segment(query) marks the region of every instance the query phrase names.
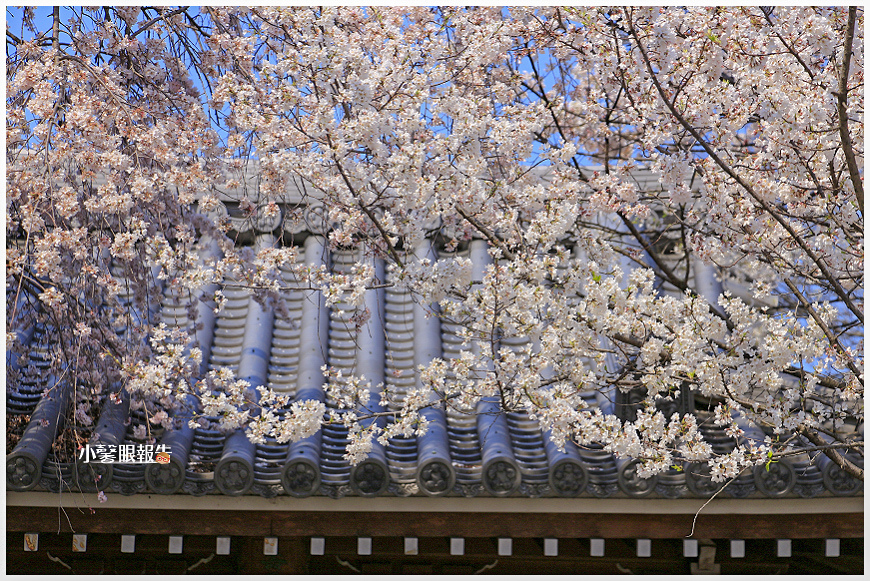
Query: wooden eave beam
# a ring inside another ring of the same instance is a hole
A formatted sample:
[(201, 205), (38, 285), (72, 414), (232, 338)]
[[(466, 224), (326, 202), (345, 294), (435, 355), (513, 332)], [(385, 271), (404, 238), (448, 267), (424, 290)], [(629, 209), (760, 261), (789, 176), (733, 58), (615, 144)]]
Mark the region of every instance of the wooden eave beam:
[[(313, 536), (370, 536), (549, 538), (681, 538), (690, 534), (694, 514), (587, 513), (583, 514), (548, 513), (414, 512), (275, 511), (128, 509), (97, 508), (93, 514), (86, 510), (70, 508), (23, 506), (7, 506), (7, 532), (53, 531), (87, 533), (190, 535), (216, 535), (300, 537)], [(854, 538), (864, 536), (862, 512), (822, 514), (760, 514), (754, 515), (700, 514), (695, 525), (694, 538)]]

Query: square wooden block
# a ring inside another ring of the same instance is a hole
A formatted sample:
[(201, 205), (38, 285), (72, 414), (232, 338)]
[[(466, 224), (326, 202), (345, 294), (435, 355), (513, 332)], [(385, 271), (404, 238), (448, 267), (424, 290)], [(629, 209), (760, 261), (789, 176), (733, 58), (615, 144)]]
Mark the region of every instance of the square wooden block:
[(86, 552), (87, 548), (87, 534), (74, 534), (72, 544), (72, 552)]
[(38, 533), (25, 533), (24, 538), (24, 551), (29, 552), (34, 552), (38, 550)]
[(264, 555), (269, 555), (273, 556), (278, 554), (278, 537), (265, 537), (264, 540)]

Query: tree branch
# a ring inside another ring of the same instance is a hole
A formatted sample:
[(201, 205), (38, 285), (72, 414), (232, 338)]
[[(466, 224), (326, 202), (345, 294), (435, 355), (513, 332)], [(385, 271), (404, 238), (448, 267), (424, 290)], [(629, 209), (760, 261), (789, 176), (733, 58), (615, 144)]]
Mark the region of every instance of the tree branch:
[(816, 433), (805, 426), (798, 426), (798, 432), (805, 437), (816, 446), (823, 447), (825, 455), (829, 458), (843, 470), (852, 476), (862, 481), (864, 480), (864, 470), (850, 461)]
[(851, 356), (843, 347), (833, 334), (825, 322), (819, 316), (817, 312), (796, 286), (789, 280), (785, 278), (785, 283), (797, 298), (801, 305), (810, 315), (823, 332), (831, 345), (835, 349), (845, 358), (847, 367), (863, 385), (860, 372), (853, 361)]
[(807, 243), (781, 215), (755, 191), (753, 187), (745, 180), (727, 163), (720, 156), (706, 141), (696, 128), (689, 123), (668, 98), (655, 73), (648, 55), (640, 40), (631, 18), (628, 18), (628, 24), (631, 35), (634, 39), (653, 83), (662, 100), (676, 120), (686, 129), (714, 162), (730, 177), (739, 185), (775, 220), (780, 224), (807, 256), (817, 267), (837, 295), (851, 312), (863, 323), (863, 311), (857, 307), (839, 283), (836, 276), (831, 272), (823, 261), (812, 250)]
[(863, 215), (864, 198), (863, 185), (848, 128), (847, 101), (848, 95), (848, 81), (857, 10), (857, 6), (850, 6), (849, 10), (843, 54), (843, 62), (839, 82), (838, 92), (836, 93), (838, 105), (838, 120), (841, 143), (852, 183), (856, 196), (859, 209)]
[(129, 34), (130, 38), (134, 38), (142, 32), (146, 30), (159, 21), (186, 12), (189, 7), (182, 7), (167, 14), (161, 13), (157, 16), (144, 23), (136, 30)]
[(814, 76), (810, 68), (805, 63), (798, 53), (795, 50), (779, 33), (774, 27), (774, 24), (770, 16), (772, 12), (762, 9), (765, 19), (766, 19), (775, 35), (786, 48), (795, 58), (809, 76), (811, 80), (814, 80)]
[(502, 240), (497, 237), (486, 228), (457, 205), (455, 208), (456, 212), (459, 214), (484, 236), (488, 240), (502, 250), (505, 257), (509, 260), (513, 260), (515, 255), (507, 248)]
[(359, 208), (363, 211), (376, 227), (381, 235), (390, 255), (399, 267), (404, 267), (403, 261), (389, 240), (388, 234), (376, 218), (372, 211), (367, 208), (363, 202), (361, 197), (356, 192), (348, 177), (345, 173), (343, 168), (337, 159), (334, 159), (337, 168), (345, 184), (354, 197), (359, 201)]

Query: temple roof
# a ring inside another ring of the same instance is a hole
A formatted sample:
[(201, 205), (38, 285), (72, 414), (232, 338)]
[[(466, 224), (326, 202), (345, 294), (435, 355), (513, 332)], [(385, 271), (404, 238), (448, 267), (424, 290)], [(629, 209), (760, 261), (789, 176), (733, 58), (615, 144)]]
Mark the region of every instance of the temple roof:
[[(215, 429), (182, 425), (173, 431), (154, 430), (142, 409), (131, 409), (129, 397), (103, 401), (99, 422), (90, 431), (90, 445), (144, 446), (141, 426), (148, 426), (157, 442), (171, 448), (170, 463), (104, 463), (96, 459), (58, 462), (51, 449), (69, 401), (69, 381), (43, 394), (52, 377), (26, 376), (7, 397), (7, 469), (7, 491), (79, 489), (128, 495), (150, 491), (162, 494), (360, 497), (390, 496), (652, 498), (708, 498), (720, 490), (705, 465), (683, 465), (649, 479), (638, 478), (636, 461), (618, 459), (600, 447), (570, 444), (560, 450), (534, 420), (522, 411), (503, 412), (495, 402), (482, 401), (473, 415), (444, 405), (424, 411), (430, 427), (424, 436), (392, 438), (386, 446), (375, 443), (367, 459), (353, 467), (345, 457), (347, 427), (326, 424), (320, 433), (297, 443), (253, 443), (240, 431), (229, 435)], [(189, 328), (203, 350), (203, 372), (225, 366), (254, 386), (264, 385), (295, 400), (319, 399), (332, 409), (336, 405), (324, 392), (323, 365), (366, 376), (375, 385), (382, 383), (389, 394), (385, 411), (396, 411), (418, 380), (415, 370), (435, 357), (458, 357), (463, 347), (457, 326), (434, 317), (403, 288), (388, 285), (367, 292), (365, 305), (373, 315), (362, 329), (355, 323), (353, 307), (341, 301), (328, 308), (319, 292), (300, 288), (285, 268), (283, 296), (287, 309), (263, 308), (245, 287), (227, 278), (222, 291), (228, 301), (217, 315), (207, 305), (199, 304), (198, 327), (192, 327), (187, 306), (168, 290), (163, 295), (157, 319), (171, 328)], [(725, 487), (720, 497), (754, 498), (849, 496), (864, 488), (821, 454), (800, 454), (746, 472)], [(359, 257), (358, 250), (329, 251), (326, 237), (301, 224), (293, 242), (299, 245), (298, 260), (345, 273)], [(709, 403), (687, 394), (672, 404), (676, 411), (697, 413), (703, 436), (717, 452), (728, 452), (736, 443), (710, 420)], [(29, 346), (25, 356), (8, 363), (21, 369), (48, 369), (51, 345), (38, 327), (22, 335)], [(582, 395), (589, 407), (628, 418), (636, 405), (630, 394), (591, 391)], [(257, 245), (277, 243), (274, 227), (254, 222), (250, 238)], [(485, 241), (473, 240), (463, 251), (477, 267), (488, 258)], [(443, 250), (427, 240), (416, 252), (435, 257)], [(381, 261), (375, 260), (378, 280), (392, 282)], [(522, 349), (523, 340), (504, 341), (505, 348)]]

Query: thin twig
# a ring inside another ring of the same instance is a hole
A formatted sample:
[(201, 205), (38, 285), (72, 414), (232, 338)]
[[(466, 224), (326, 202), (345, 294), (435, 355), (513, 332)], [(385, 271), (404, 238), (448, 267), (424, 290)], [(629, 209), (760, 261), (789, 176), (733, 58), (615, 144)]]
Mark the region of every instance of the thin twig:
[(696, 512), (693, 518), (690, 534), (685, 537), (688, 538), (693, 537), (697, 519), (702, 510), (720, 494), (723, 490), (740, 476), (740, 474), (732, 478), (724, 485), (711, 496)]

